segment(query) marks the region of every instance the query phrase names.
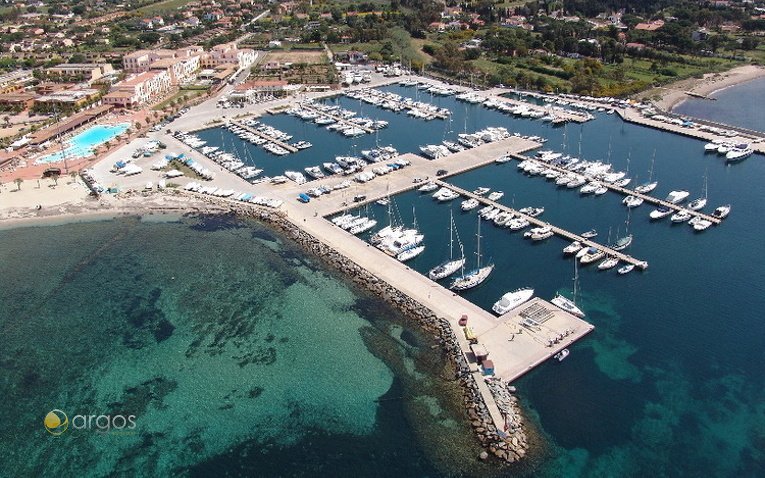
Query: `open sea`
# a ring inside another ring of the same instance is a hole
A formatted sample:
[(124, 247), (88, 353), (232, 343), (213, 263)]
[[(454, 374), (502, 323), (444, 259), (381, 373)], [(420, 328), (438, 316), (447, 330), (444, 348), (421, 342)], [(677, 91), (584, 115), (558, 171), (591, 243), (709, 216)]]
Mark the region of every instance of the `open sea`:
[[(148, 474), (294, 476), (488, 476), (495, 474), (546, 476), (763, 476), (765, 472), (765, 294), (761, 293), (765, 265), (759, 221), (765, 196), (763, 156), (755, 155), (734, 166), (703, 151), (703, 142), (622, 122), (617, 116), (601, 114), (588, 124), (557, 127), (397, 86), (384, 88), (451, 108), (453, 119), (427, 122), (340, 97), (330, 100), (391, 125), (378, 134), (350, 139), (287, 115), (265, 116), (263, 121), (315, 146), (279, 159), (219, 128), (200, 132), (210, 144), (237, 151), (270, 175), (314, 165), (379, 144), (392, 144), (402, 153), (490, 125), (549, 138), (544, 148), (610, 162), (640, 183), (647, 180), (652, 161), (657, 197), (681, 188), (698, 197), (707, 176), (709, 207), (732, 203), (732, 214), (720, 226), (695, 234), (687, 224), (648, 221), (648, 204), (628, 212), (614, 192), (592, 198), (519, 173), (514, 162), (474, 170), (448, 180), (468, 190), (482, 185), (504, 191), (503, 204), (546, 207), (542, 219), (577, 232), (597, 228), (602, 243), (628, 231), (635, 236), (629, 253), (650, 263), (648, 270), (624, 276), (580, 267), (580, 303), (596, 330), (571, 348), (571, 356), (562, 363), (544, 364), (515, 383), (531, 424), (545, 441), (540, 453), (521, 468), (494, 469), (475, 462), (478, 449), (456, 403), (454, 386), (430, 340), (379, 302), (328, 271), (263, 226), (229, 219), (198, 218), (164, 223), (132, 219), (0, 231), (0, 331), (0, 381), (5, 394), (0, 410), (6, 424), (1, 432), (9, 476), (90, 470), (93, 477), (142, 471)], [(497, 265), (489, 281), (465, 296), (487, 310), (504, 292), (529, 285), (544, 299), (571, 289), (574, 263), (561, 254), (566, 242), (556, 238), (534, 245), (517, 233), (482, 224), (482, 258)], [(469, 263), (475, 259), (477, 216), (414, 191), (394, 197), (396, 218), (424, 230), (426, 251), (409, 264), (423, 273), (447, 257), (450, 208)], [(138, 426), (133, 433), (119, 434), (70, 429), (57, 439), (47, 435), (42, 418), (53, 407), (70, 413), (135, 413)], [(763, 117), (754, 102), (744, 100), (741, 116), (707, 117), (744, 126), (748, 115)], [(373, 204), (365, 211), (387, 225), (387, 209)], [(751, 82), (723, 93), (751, 97)]]

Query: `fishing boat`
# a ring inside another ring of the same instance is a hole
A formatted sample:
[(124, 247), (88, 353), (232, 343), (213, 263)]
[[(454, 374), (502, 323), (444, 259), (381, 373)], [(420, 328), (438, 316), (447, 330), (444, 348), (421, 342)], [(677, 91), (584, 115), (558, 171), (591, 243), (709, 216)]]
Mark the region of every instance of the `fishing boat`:
[(724, 205), (718, 207), (713, 211), (712, 216), (717, 218), (722, 219), (726, 218), (729, 214), (731, 210), (731, 205)]
[(497, 315), (501, 316), (530, 300), (534, 294), (534, 289), (530, 288), (520, 288), (516, 290), (505, 294), (495, 303), (494, 302), (492, 309)]
[(476, 268), (466, 273), (464, 271), (464, 265), (462, 274), (454, 280), (450, 286), (450, 289), (458, 291), (464, 291), (476, 287), (484, 282), (490, 275), (494, 268), (494, 264), (491, 264), (481, 267), (481, 263), (480, 241), (481, 237), (480, 232), (480, 227), (481, 219), (479, 215), (478, 222), (477, 245), (476, 255), (477, 259)]
[(617, 273), (620, 275), (625, 275), (632, 271), (635, 267), (635, 265), (633, 264), (625, 264), (617, 269)]
[(424, 251), (425, 247), (421, 245), (406, 250), (398, 254), (396, 257), (400, 262), (405, 262), (412, 259), (420, 254)]
[(444, 279), (464, 267), (465, 261), (463, 246), (457, 233), (457, 240), (460, 250), (460, 257), (456, 259), (454, 257), (453, 238), (456, 231), (456, 226), (454, 222), (453, 215), (450, 210), (450, 227), (449, 225), (450, 235), (449, 247), (450, 253), (449, 258), (429, 271), (428, 276), (433, 281)]

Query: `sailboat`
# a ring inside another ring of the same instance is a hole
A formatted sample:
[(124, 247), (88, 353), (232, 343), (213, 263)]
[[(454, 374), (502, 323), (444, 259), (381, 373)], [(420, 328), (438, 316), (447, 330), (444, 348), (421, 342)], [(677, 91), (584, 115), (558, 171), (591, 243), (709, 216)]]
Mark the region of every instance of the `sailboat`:
[(462, 266), (462, 275), (454, 280), (450, 286), (450, 289), (460, 291), (471, 289), (483, 283), (490, 275), (494, 268), (494, 264), (490, 264), (482, 268), (480, 263), (481, 259), (480, 244), (481, 235), (480, 234), (480, 229), (481, 219), (478, 215), (477, 252), (476, 250), (477, 261), (476, 268), (466, 274)]
[(575, 259), (574, 264), (574, 276), (573, 280), (572, 300), (557, 292), (555, 296), (550, 302), (565, 311), (580, 318), (584, 318), (585, 314), (580, 308), (576, 306), (575, 300), (576, 301), (578, 278), (578, 271), (577, 262)]
[(627, 209), (627, 220), (625, 221), (626, 229), (626, 236), (618, 238), (614, 243), (609, 246), (612, 249), (616, 251), (621, 251), (625, 249), (630, 246), (633, 240), (633, 235), (629, 233), (630, 209)]
[(648, 182), (642, 184), (636, 187), (635, 186), (635, 191), (642, 194), (646, 194), (651, 192), (658, 186), (658, 182), (652, 180), (652, 178), (654, 167), (656, 150), (654, 149), (651, 165), (649, 172), (649, 177)]
[(702, 209), (706, 206), (707, 202), (707, 194), (708, 196), (707, 187), (707, 174), (705, 173), (704, 181), (703, 196), (692, 201), (688, 204), (688, 208), (694, 211), (697, 211)]
[(449, 259), (430, 270), (428, 274), (429, 278), (434, 281), (444, 279), (464, 267), (465, 261), (463, 246), (457, 235), (457, 240), (459, 244), (461, 257), (457, 259), (454, 259), (453, 238), (456, 227), (454, 223), (453, 214), (450, 209), (450, 240), (449, 244), (450, 250), (450, 255)]

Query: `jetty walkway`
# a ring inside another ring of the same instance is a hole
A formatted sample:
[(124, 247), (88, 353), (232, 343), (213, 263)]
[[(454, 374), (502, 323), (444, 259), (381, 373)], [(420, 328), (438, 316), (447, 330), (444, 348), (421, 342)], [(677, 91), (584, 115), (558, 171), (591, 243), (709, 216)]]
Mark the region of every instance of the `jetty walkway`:
[(572, 232), (553, 225), (547, 222), (520, 212), (510, 207), (506, 206), (453, 185), (436, 179), (435, 183), (442, 187), (448, 188), (466, 197), (476, 199), (482, 204), (494, 207), (522, 218), (539, 227), (550, 227), (554, 233), (571, 241), (578, 241), (586, 246), (596, 248), (605, 252), (607, 256), (614, 257), (623, 262), (634, 265), (644, 270), (649, 266), (647, 261), (637, 259), (627, 254), (614, 250), (608, 246), (597, 243)]
[[(630, 109), (616, 109), (617, 112), (625, 121), (649, 127), (682, 135), (709, 142), (717, 140), (725, 142), (744, 143), (749, 143), (751, 148), (756, 152), (765, 155), (765, 133), (748, 130), (742, 128), (725, 125), (704, 120), (691, 119), (693, 122), (726, 130), (736, 131), (738, 136), (730, 137), (699, 129), (670, 123), (647, 117), (643, 115), (637, 110), (629, 108)], [(665, 116), (670, 117), (678, 117), (668, 112)]]
[(333, 119), (338, 123), (343, 124), (349, 127), (353, 127), (358, 128), (369, 134), (373, 133), (375, 130), (355, 123), (348, 120), (340, 116), (331, 113), (325, 112), (306, 103), (298, 104), (300, 108), (312, 111), (322, 116), (325, 116)]
[(230, 120), (230, 124), (231, 123), (252, 133), (287, 150), (291, 153), (295, 153), (299, 150), (297, 148), (289, 144), (279, 140), (269, 135), (263, 133), (236, 120)]
[[(631, 189), (602, 181), (587, 177), (588, 181), (594, 181), (610, 190), (621, 194), (625, 196), (635, 196), (641, 198), (646, 202), (659, 206), (667, 207), (676, 211), (686, 211), (692, 215), (709, 221), (715, 225), (721, 224), (721, 219), (711, 215), (702, 212), (689, 209), (684, 207), (680, 204), (672, 203), (647, 194), (640, 193)], [(538, 162), (546, 167), (560, 172), (564, 174), (572, 173), (568, 170), (554, 165), (552, 165), (539, 161)], [(510, 153), (509, 156), (519, 161), (524, 161), (528, 160), (535, 161), (533, 158), (529, 158), (518, 154)]]

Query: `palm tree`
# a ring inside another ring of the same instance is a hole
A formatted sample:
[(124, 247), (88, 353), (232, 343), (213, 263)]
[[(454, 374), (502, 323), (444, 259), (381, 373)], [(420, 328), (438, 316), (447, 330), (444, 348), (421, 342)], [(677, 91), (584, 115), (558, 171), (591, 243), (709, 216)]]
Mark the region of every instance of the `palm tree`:
[(23, 181), (21, 178), (16, 178), (15, 180), (14, 178), (14, 183), (15, 183), (17, 187), (17, 191), (20, 191), (21, 187), (21, 185)]

